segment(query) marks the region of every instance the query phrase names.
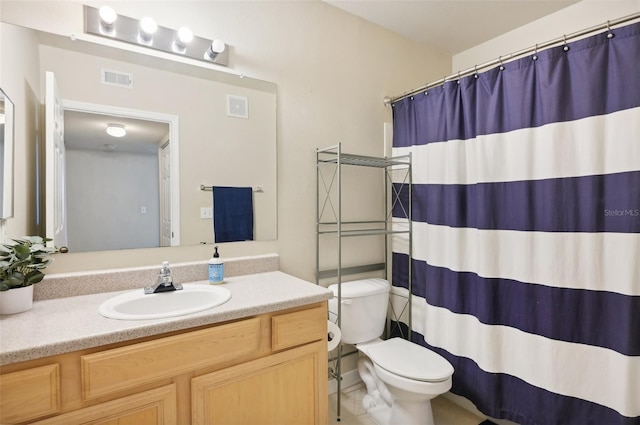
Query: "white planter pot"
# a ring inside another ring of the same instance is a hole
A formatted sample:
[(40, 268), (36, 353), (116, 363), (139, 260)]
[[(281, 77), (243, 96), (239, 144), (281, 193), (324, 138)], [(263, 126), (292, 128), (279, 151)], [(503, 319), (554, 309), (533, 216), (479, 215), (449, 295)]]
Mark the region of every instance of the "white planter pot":
[(31, 285), (26, 287), (16, 288), (0, 292), (0, 314), (13, 314), (23, 312), (31, 309), (33, 304), (33, 285)]

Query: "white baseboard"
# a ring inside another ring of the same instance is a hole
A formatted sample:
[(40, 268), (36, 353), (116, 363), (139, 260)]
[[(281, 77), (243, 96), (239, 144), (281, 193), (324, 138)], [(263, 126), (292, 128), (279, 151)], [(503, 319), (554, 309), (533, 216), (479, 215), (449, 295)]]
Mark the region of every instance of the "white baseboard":
[[(344, 389), (358, 384), (362, 382), (357, 370), (351, 370), (342, 374), (342, 378), (341, 389)], [(335, 393), (337, 390), (337, 384), (336, 379), (332, 378), (333, 379), (329, 379), (328, 386), (328, 393), (331, 394)]]

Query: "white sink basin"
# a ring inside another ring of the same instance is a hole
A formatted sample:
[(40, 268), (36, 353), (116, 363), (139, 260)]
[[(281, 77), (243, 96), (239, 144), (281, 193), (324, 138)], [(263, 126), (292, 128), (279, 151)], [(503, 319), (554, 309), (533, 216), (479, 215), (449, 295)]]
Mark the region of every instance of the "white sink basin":
[(195, 313), (221, 305), (228, 301), (231, 297), (230, 291), (224, 287), (195, 284), (191, 285), (183, 285), (183, 290), (151, 294), (145, 294), (142, 288), (113, 297), (102, 303), (99, 308), (99, 313), (104, 317), (123, 320), (140, 320), (166, 318)]

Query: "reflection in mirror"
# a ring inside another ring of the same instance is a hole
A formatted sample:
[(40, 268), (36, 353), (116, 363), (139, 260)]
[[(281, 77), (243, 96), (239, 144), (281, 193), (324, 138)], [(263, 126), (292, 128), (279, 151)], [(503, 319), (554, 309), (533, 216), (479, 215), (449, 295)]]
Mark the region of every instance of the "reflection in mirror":
[(2, 89), (0, 89), (0, 186), (0, 219), (5, 219), (13, 217), (13, 169), (14, 159), (13, 155), (14, 143), (14, 105)]
[[(66, 153), (67, 244), (71, 252), (80, 252), (146, 247), (170, 246), (172, 242), (170, 204), (171, 200), (169, 166), (170, 144), (169, 123), (152, 121), (66, 109), (64, 115), (64, 126)], [(124, 136), (111, 136), (107, 130), (110, 125), (124, 130)]]
[[(213, 243), (213, 220), (206, 212), (213, 207), (212, 193), (200, 190), (200, 185), (215, 186), (262, 187), (262, 191), (253, 194), (254, 218), (254, 240), (263, 241), (277, 239), (276, 169), (276, 84), (183, 63), (176, 62), (79, 40), (73, 41), (68, 38), (32, 30), (37, 42), (35, 51), (41, 76), (40, 89), (34, 92), (45, 92), (45, 72), (54, 72), (62, 105), (83, 103), (176, 116), (179, 120), (179, 174), (169, 174), (179, 182), (178, 222), (172, 222), (180, 237), (180, 246)], [(131, 222), (145, 214), (150, 217), (151, 205), (141, 199), (130, 200), (119, 207), (132, 213), (117, 219), (112, 213), (108, 219)], [(77, 202), (66, 198), (69, 238), (73, 240), (72, 231), (78, 216), (82, 219), (91, 218), (81, 205), (73, 212)], [(106, 218), (96, 219), (81, 232), (86, 240), (103, 238), (87, 233), (105, 224)], [(115, 179), (105, 179), (100, 187), (93, 186), (94, 193), (105, 194)], [(238, 114), (232, 100), (247, 99), (245, 114)], [(109, 246), (85, 246), (77, 249), (69, 245), (70, 251), (116, 249)], [(131, 177), (126, 180), (132, 185), (142, 178), (141, 166), (137, 178)], [(126, 247), (137, 248), (149, 246), (137, 237), (139, 244)], [(83, 170), (74, 179), (84, 179), (89, 171)], [(103, 167), (92, 171), (106, 175), (108, 171)], [(65, 143), (73, 143), (65, 131)], [(158, 237), (157, 247), (166, 244)], [(152, 207), (159, 211), (161, 202)], [(61, 191), (72, 190), (69, 185)], [(48, 203), (44, 210), (52, 208)], [(109, 78), (118, 75), (115, 81)], [(147, 213), (141, 213), (145, 206)], [(119, 84), (124, 79), (127, 84)]]

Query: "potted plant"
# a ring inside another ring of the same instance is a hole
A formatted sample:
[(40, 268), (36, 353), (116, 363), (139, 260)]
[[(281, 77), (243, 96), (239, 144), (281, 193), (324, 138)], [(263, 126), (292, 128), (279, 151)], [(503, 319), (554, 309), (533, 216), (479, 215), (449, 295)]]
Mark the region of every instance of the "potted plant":
[(49, 255), (57, 251), (54, 247), (46, 247), (46, 242), (50, 240), (37, 236), (27, 236), (19, 239), (13, 239), (13, 243), (4, 244), (0, 246), (0, 314), (10, 314), (17, 313), (31, 309), (33, 301), (33, 285), (43, 280), (44, 276), (43, 270), (53, 261)]

